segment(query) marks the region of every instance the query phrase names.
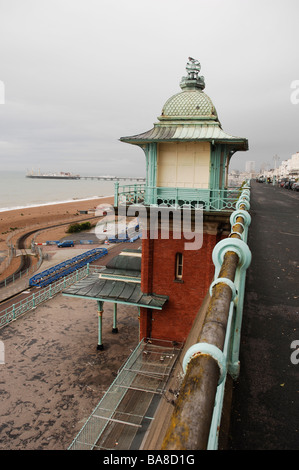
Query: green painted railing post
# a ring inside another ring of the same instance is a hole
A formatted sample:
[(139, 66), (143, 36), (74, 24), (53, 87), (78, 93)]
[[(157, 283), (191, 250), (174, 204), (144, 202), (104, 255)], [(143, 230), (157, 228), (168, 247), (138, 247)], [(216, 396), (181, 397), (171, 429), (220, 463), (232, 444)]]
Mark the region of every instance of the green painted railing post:
[(13, 319), (15, 319), (15, 305), (14, 303), (12, 307)]
[(117, 303), (114, 303), (113, 320), (113, 324), (112, 333), (118, 333), (117, 322)]
[(134, 203), (136, 204), (138, 201), (137, 186), (138, 185), (134, 184)]
[(90, 266), (88, 262), (87, 264), (87, 275), (89, 275), (90, 271)]
[(32, 297), (33, 305), (32, 303), (34, 309), (36, 307), (35, 300), (35, 294), (33, 294)]
[(115, 182), (115, 187), (114, 202), (114, 206), (118, 206), (118, 200), (119, 186), (119, 182), (117, 182), (119, 181)]
[(179, 190), (176, 186), (175, 191), (175, 208), (177, 209), (179, 206), (179, 197), (178, 192)]
[(97, 349), (99, 350), (103, 350), (102, 335), (102, 324), (103, 306), (103, 302), (101, 301), (97, 301), (98, 305), (98, 342)]

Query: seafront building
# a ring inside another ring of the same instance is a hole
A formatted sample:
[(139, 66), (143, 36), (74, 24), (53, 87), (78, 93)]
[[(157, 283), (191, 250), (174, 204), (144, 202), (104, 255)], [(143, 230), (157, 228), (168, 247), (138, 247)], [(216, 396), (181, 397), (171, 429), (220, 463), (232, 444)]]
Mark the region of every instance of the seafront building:
[[(168, 296), (161, 312), (141, 307), (140, 312), (140, 336), (180, 341), (185, 340), (214, 275), (214, 267), (212, 261), (212, 251), (218, 241), (229, 234), (229, 213), (228, 170), (231, 157), (236, 151), (246, 151), (248, 147), (247, 139), (230, 135), (223, 130), (215, 107), (210, 97), (204, 92), (205, 86), (204, 78), (199, 75), (200, 67), (198, 61), (190, 60), (186, 66), (187, 76), (182, 78), (180, 83), (181, 91), (170, 97), (163, 106), (161, 114), (151, 130), (137, 135), (122, 137), (121, 141), (141, 147), (146, 158), (146, 182), (144, 188), (144, 204), (147, 209), (147, 234), (143, 237), (142, 254), (141, 290), (148, 295), (154, 294)], [(175, 222), (165, 237), (161, 220), (157, 238), (151, 237), (150, 228), (149, 208), (158, 206), (163, 217), (163, 209), (168, 215), (169, 209), (183, 219), (187, 212), (191, 212), (193, 222), (188, 231), (175, 228)], [(195, 219), (199, 212), (203, 215), (200, 244), (190, 243), (198, 229)], [(125, 188), (119, 190), (118, 203), (123, 195), (130, 199)]]
[(262, 172), (264, 177), (269, 178), (273, 181), (278, 181), (283, 178), (294, 179), (299, 178), (299, 152), (295, 152), (288, 160), (283, 160), (279, 166), (273, 169), (268, 170)]
[(273, 173), (282, 178), (289, 177), (298, 177), (299, 175), (299, 152), (294, 153), (289, 160), (282, 161), (281, 165), (276, 169), (278, 170), (273, 170)]
[[(145, 416), (154, 416), (166, 383), (183, 346), (188, 340), (196, 318), (209, 294), (209, 289), (215, 275), (215, 261), (213, 255), (216, 245), (231, 235), (232, 213), (244, 216), (237, 222), (244, 231), (248, 221), (245, 211), (247, 200), (239, 204), (240, 188), (229, 188), (228, 181), (230, 159), (235, 152), (248, 150), (248, 139), (227, 134), (221, 126), (216, 109), (210, 97), (204, 92), (205, 86), (204, 77), (200, 76), (200, 63), (190, 57), (186, 66), (187, 76), (182, 77), (180, 84), (181, 90), (166, 101), (154, 127), (145, 132), (130, 136), (120, 137), (122, 142), (140, 146), (146, 162), (146, 183), (121, 186), (116, 182), (114, 209), (117, 216), (138, 217), (142, 233), (142, 250), (130, 250), (126, 245), (121, 253), (106, 265), (100, 273), (92, 273), (63, 291), (65, 296), (95, 300), (98, 306), (98, 349), (105, 348), (105, 341), (102, 337), (102, 322), (106, 302), (114, 303), (113, 332), (117, 333), (117, 309), (126, 304), (136, 306), (136, 313), (139, 317), (139, 333), (140, 347), (132, 355), (112, 386), (95, 411), (72, 444), (71, 449), (110, 448), (116, 435), (121, 449), (134, 448), (142, 437), (138, 429), (143, 427)], [(152, 433), (157, 444), (165, 425), (164, 420)], [(159, 418), (165, 417), (165, 423), (172, 411), (166, 410), (165, 416), (159, 408)], [(240, 238), (233, 245), (247, 245)], [(141, 421), (135, 425), (132, 420), (138, 416)], [(216, 365), (216, 387), (219, 373)], [(234, 363), (237, 374), (238, 364), (237, 359)], [(118, 422), (122, 427), (122, 431), (116, 428)]]
[[(58, 323), (64, 342), (67, 334), (75, 371), (74, 385), (87, 384), (81, 379), (81, 372), (87, 370), (88, 383), (91, 383), (86, 361), (93, 343), (99, 352), (92, 353), (98, 362), (88, 362), (96, 376), (97, 385), (103, 385), (103, 365), (107, 366), (104, 349), (107, 342), (114, 354), (125, 346), (130, 351), (127, 360), (117, 372), (116, 377), (88, 419), (83, 415), (85, 423), (68, 449), (109, 451), (110, 463), (119, 463), (117, 452), (114, 457), (113, 450), (188, 450), (187, 456), (192, 455), (194, 450), (217, 449), (219, 434), (228, 429), (227, 421), (231, 418), (238, 427), (232, 430), (246, 448), (253, 442), (257, 448), (296, 447), (296, 387), (292, 386), (294, 371), (291, 366), (286, 368), (285, 355), (277, 361), (277, 340), (281, 350), (289, 350), (290, 335), (283, 331), (296, 332), (297, 310), (296, 262), (290, 258), (287, 280), (280, 276), (286, 251), (294, 254), (294, 233), (290, 233), (289, 223), (296, 211), (296, 197), (279, 198), (282, 193), (268, 186), (252, 183), (258, 194), (253, 193), (254, 225), (250, 245), (257, 256), (249, 278), (243, 344), (242, 370), (236, 390), (245, 409), (241, 413), (236, 402), (230, 417), (230, 394), (233, 380), (239, 377), (240, 363), (239, 356), (246, 271), (251, 261), (251, 253), (247, 245), (248, 227), (250, 223), (250, 182), (243, 182), (241, 189), (236, 180), (249, 175), (229, 171), (229, 162), (234, 152), (248, 150), (247, 139), (230, 135), (223, 131), (213, 101), (204, 93), (205, 85), (198, 61), (189, 58), (186, 77), (181, 80), (181, 91), (168, 99), (153, 128), (146, 132), (121, 138), (122, 142), (138, 146), (146, 163), (145, 184), (115, 185), (114, 215), (116, 224), (124, 214), (127, 223), (137, 219), (143, 248), (130, 249), (130, 244), (124, 243), (117, 247), (118, 256), (108, 258), (105, 266), (89, 265), (63, 277), (59, 285), (54, 282), (8, 308), (2, 319), (11, 322), (59, 292), (79, 300), (71, 304), (69, 316), (63, 310), (65, 301), (56, 303)], [(66, 372), (56, 385), (67, 404), (72, 403), (72, 423), (77, 410), (84, 412), (84, 402), (69, 394), (70, 387), (60, 387)], [(299, 151), (287, 161), (282, 162), (280, 170), (288, 176), (299, 174)], [(273, 216), (279, 213), (275, 226), (287, 227), (287, 231), (273, 232), (270, 244), (267, 230), (262, 230), (267, 221), (271, 225)], [(21, 434), (11, 419), (3, 431), (8, 439)], [(105, 314), (118, 338), (106, 331), (102, 336), (102, 321)], [(130, 340), (126, 339), (123, 319), (116, 318), (120, 308), (131, 332)], [(41, 380), (33, 367), (34, 381), (48, 384), (46, 389), (55, 390), (47, 380)], [(79, 317), (81, 322), (75, 341), (69, 323), (75, 326)], [(54, 438), (54, 431), (49, 425), (42, 443)], [(121, 241), (122, 231), (133, 227), (120, 222), (117, 241)], [(257, 343), (267, 349), (261, 375), (260, 359), (263, 350)], [(272, 237), (276, 247), (283, 247), (274, 257)], [(137, 329), (139, 344), (132, 352), (131, 337), (137, 344)], [(53, 319), (47, 310), (43, 316), (53, 324)], [(25, 336), (22, 344), (36, 344)], [(44, 335), (39, 334), (40, 344), (46, 345)], [(82, 309), (87, 307), (91, 317), (85, 317)], [(137, 315), (132, 328), (131, 311)], [(31, 329), (33, 318), (29, 319), (27, 334)], [(23, 378), (24, 366), (21, 360), (20, 371)], [(87, 402), (90, 411), (91, 397), (88, 393)], [(52, 270), (49, 278), (42, 281), (54, 280)], [(98, 328), (98, 340), (96, 344), (96, 324)], [(59, 356), (62, 349), (55, 344)], [(123, 305), (130, 305), (130, 314)], [(281, 410), (277, 410), (277, 403), (282, 403)], [(108, 301), (114, 308), (106, 309)], [(85, 337), (85, 347), (79, 342)], [(168, 463), (169, 451), (163, 463)], [(67, 363), (63, 354), (60, 362)], [(20, 322), (19, 331), (25, 331)]]
[[(170, 97), (165, 103), (154, 127), (148, 131), (131, 136), (121, 137), (120, 141), (138, 146), (143, 150), (146, 162), (146, 181), (144, 185), (116, 185), (115, 210), (130, 207), (130, 213), (139, 215), (142, 231), (142, 253), (123, 253), (100, 275), (101, 283), (90, 277), (84, 286), (69, 288), (66, 294), (74, 297), (91, 296), (87, 283), (92, 287), (93, 298), (98, 302), (99, 312), (103, 312), (104, 301), (114, 302), (116, 306), (126, 302), (138, 306), (140, 322), (140, 338), (153, 338), (180, 342), (185, 341), (214, 275), (212, 256), (213, 249), (220, 240), (228, 236), (230, 229), (230, 217), (236, 197), (236, 189), (228, 190), (228, 171), (230, 159), (235, 152), (248, 150), (248, 139), (231, 135), (223, 130), (211, 98), (203, 91), (205, 87), (204, 77), (199, 76), (200, 64), (192, 59), (186, 66), (187, 74), (180, 82), (181, 91)], [(115, 283), (118, 278), (119, 288), (115, 290)], [(102, 337), (97, 347), (102, 348)], [(190, 222), (187, 228), (187, 218)]]

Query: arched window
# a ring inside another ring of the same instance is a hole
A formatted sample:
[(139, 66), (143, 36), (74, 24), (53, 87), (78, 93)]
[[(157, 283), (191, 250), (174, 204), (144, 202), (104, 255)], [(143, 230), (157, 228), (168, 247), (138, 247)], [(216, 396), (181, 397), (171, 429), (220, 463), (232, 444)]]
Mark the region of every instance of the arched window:
[(183, 272), (183, 255), (182, 253), (178, 253), (176, 254), (175, 271), (175, 279), (178, 280), (182, 280)]

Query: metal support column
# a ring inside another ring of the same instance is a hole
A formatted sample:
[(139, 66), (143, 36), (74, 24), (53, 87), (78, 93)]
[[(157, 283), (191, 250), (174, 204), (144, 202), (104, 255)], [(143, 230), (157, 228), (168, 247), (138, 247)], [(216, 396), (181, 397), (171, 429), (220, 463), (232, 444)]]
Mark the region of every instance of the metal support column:
[(114, 303), (113, 320), (113, 324), (112, 333), (118, 333), (117, 322), (117, 303)]
[(103, 306), (103, 301), (97, 301), (98, 305), (98, 341), (97, 350), (103, 350), (104, 348), (102, 341), (102, 324)]
[(114, 206), (116, 207), (118, 206), (119, 190), (119, 182), (117, 181), (113, 184), (115, 184), (115, 188), (114, 201)]

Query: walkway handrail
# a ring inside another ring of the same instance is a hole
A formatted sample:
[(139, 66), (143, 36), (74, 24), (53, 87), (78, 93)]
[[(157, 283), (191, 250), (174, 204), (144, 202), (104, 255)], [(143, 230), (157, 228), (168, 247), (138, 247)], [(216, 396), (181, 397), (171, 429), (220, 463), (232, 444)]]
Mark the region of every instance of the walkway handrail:
[(115, 192), (114, 205), (117, 206), (120, 204), (142, 204), (147, 205), (156, 204), (171, 207), (180, 207), (201, 208), (203, 205), (205, 210), (212, 211), (225, 211), (235, 209), (235, 205), (238, 198), (238, 192), (239, 188), (236, 187), (223, 189), (201, 188), (183, 188), (165, 187), (149, 186), (145, 184), (124, 185), (120, 186), (117, 182), (115, 185)]
[(6, 288), (8, 284), (13, 284), (27, 276), (29, 276), (28, 277), (39, 269), (43, 261), (42, 254), (40, 247), (37, 247), (38, 255), (38, 260), (37, 264), (32, 265), (28, 268), (19, 271), (8, 276), (0, 282), (0, 289), (5, 288)]
[(62, 278), (46, 287), (38, 289), (38, 292), (32, 294), (25, 299), (13, 304), (0, 312), (0, 329), (15, 320), (22, 315), (32, 310), (42, 303), (50, 299), (61, 292), (67, 287), (79, 280), (85, 277), (90, 273), (100, 272), (103, 268), (100, 266), (91, 266), (88, 264), (83, 267)]
[(248, 182), (243, 188), (236, 206), (237, 210), (231, 214), (230, 218), (232, 229), (229, 237), (219, 242), (213, 252), (213, 261), (215, 265), (215, 277), (210, 287), (210, 300), (204, 324), (197, 343), (188, 350), (183, 363), (185, 374), (171, 420), (162, 445), (162, 450), (197, 450), (216, 449), (218, 445), (218, 437), (221, 418), (226, 377), (228, 372), (235, 379), (239, 373), (239, 351), (245, 284), (246, 270), (251, 261), (251, 254), (246, 242), (248, 229), (251, 221), (248, 211), (250, 207), (249, 201), (250, 195)]

